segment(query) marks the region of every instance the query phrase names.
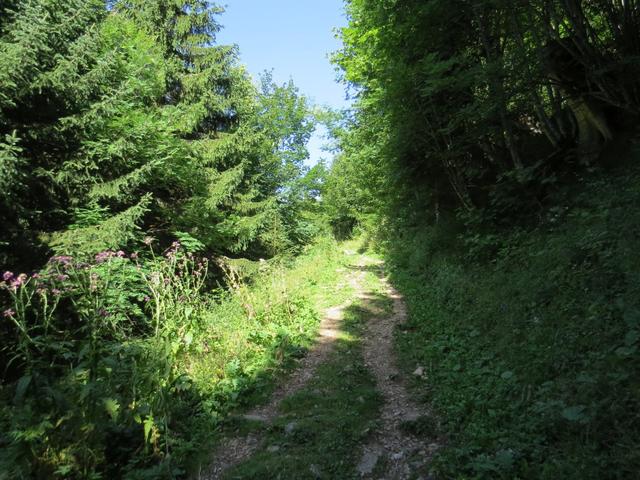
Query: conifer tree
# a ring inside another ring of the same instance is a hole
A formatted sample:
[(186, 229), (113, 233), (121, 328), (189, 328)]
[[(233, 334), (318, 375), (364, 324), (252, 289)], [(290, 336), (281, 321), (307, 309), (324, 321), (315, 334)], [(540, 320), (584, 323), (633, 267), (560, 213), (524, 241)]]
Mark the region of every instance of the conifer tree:
[[(222, 9), (204, 1), (113, 1), (109, 11), (102, 2), (18, 2), (1, 38), (0, 91), (0, 182), (6, 186), (4, 198), (4, 262), (42, 261), (31, 254), (38, 247), (41, 251), (85, 255), (138, 242), (145, 233), (167, 239), (177, 230), (190, 232), (216, 252), (239, 252), (251, 247), (257, 254), (266, 251), (260, 236), (282, 221), (282, 185), (300, 173), (300, 164), (311, 128), (304, 103), (292, 86), (259, 92), (238, 62), (236, 47), (215, 45), (215, 34), (219, 28), (215, 17)], [(9, 258), (14, 244), (23, 244), (26, 254)], [(14, 63), (24, 64), (23, 71), (11, 68)]]

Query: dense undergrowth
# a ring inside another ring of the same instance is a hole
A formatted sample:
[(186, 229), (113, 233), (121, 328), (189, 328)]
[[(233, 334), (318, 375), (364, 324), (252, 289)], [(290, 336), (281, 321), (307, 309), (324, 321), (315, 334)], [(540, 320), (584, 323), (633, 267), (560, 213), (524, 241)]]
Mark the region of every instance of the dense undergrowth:
[(390, 240), (385, 246), (394, 268), (393, 279), (404, 294), (411, 314), (404, 333), (398, 336), (398, 351), (408, 371), (419, 365), (426, 367), (426, 380), (416, 381), (416, 393), (436, 407), (447, 442), (432, 465), (440, 478), (472, 479), (634, 479), (640, 468), (640, 403), (640, 351), (640, 258), (637, 253), (640, 231), (639, 196), (640, 168), (628, 166), (613, 173), (597, 173), (579, 185), (560, 191), (542, 223), (535, 227), (513, 227), (470, 252), (468, 235), (456, 235), (454, 229), (442, 227), (404, 230), (406, 241)]
[[(14, 307), (4, 315), (3, 329), (13, 329), (20, 338), (14, 345), (4, 345), (2, 354), (21, 376), (7, 380), (0, 392), (0, 450), (1, 478), (168, 478), (183, 475), (207, 450), (219, 421), (253, 391), (264, 391), (275, 374), (285, 367), (289, 358), (302, 354), (316, 332), (320, 304), (313, 300), (335, 283), (335, 271), (342, 258), (332, 242), (325, 241), (308, 248), (297, 260), (261, 262), (248, 285), (228, 263), (229, 289), (210, 288), (203, 279), (209, 263), (178, 243), (162, 255), (103, 251), (91, 263), (80, 263), (70, 257), (54, 257), (43, 272), (30, 276), (6, 274), (2, 287), (14, 297)], [(68, 309), (78, 313), (77, 317), (63, 314)]]

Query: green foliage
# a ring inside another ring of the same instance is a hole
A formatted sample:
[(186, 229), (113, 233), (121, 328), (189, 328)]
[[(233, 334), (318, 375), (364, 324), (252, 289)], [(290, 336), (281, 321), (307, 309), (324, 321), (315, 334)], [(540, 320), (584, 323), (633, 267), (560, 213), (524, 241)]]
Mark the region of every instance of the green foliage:
[(600, 479), (633, 477), (639, 468), (638, 445), (637, 391), (639, 287), (635, 241), (626, 233), (637, 228), (640, 220), (630, 207), (637, 201), (638, 170), (634, 167), (632, 172), (618, 172), (604, 180), (595, 174), (574, 192), (554, 198), (556, 204), (539, 227), (501, 232), (479, 257), (449, 230), (419, 227), (404, 243), (389, 235), (387, 248), (395, 266), (394, 278), (403, 291), (409, 306), (410, 320), (398, 338), (398, 348), (407, 372), (424, 365), (426, 380), (415, 381), (415, 392), (437, 408), (449, 440), (434, 460), (434, 469), (444, 478)]
[[(263, 280), (269, 274), (284, 279), (284, 268), (254, 260), (304, 251), (317, 231), (315, 217), (304, 218), (309, 206), (301, 179), (305, 174), (306, 143), (315, 125), (307, 101), (292, 84), (277, 86), (267, 74), (258, 88), (238, 61), (236, 47), (216, 45), (220, 7), (201, 0), (103, 1), (0, 1), (0, 262), (7, 271), (0, 292), (0, 364), (0, 434), (2, 478), (170, 478), (181, 476), (211, 436), (217, 421), (238, 402), (237, 398), (309, 341), (318, 317), (308, 295), (294, 294), (286, 279), (276, 286)], [(233, 283), (203, 258), (211, 253), (247, 257), (246, 264), (257, 267)], [(308, 270), (327, 268), (337, 260), (329, 253)], [(269, 286), (246, 286), (250, 278)], [(38, 273), (14, 275), (8, 270)]]
[[(635, 144), (637, 116), (638, 42), (638, 5), (633, 2), (616, 3), (535, 0), (531, 2), (348, 0), (349, 25), (341, 31), (343, 48), (333, 56), (356, 100), (354, 108), (333, 132), (341, 151), (328, 176), (323, 202), (336, 235), (346, 235), (359, 228), (385, 252), (395, 267), (395, 279), (408, 301), (411, 319), (398, 339), (398, 349), (409, 372), (422, 365), (429, 385), (416, 380), (416, 392), (438, 409), (449, 440), (434, 461), (435, 472), (444, 478), (577, 478), (630, 478), (638, 471), (637, 398), (637, 310), (636, 239), (627, 233), (637, 229), (638, 220), (631, 207), (637, 200), (638, 170), (628, 162), (628, 144)], [(615, 174), (602, 166), (617, 167)]]
[(10, 307), (4, 312), (2, 362), (5, 367), (0, 397), (3, 448), (0, 460), (6, 478), (99, 478), (106, 475), (127, 478), (164, 478), (185, 475), (187, 467), (201, 456), (214, 435), (218, 422), (252, 392), (263, 392), (270, 377), (287, 365), (289, 357), (301, 355), (314, 337), (318, 322), (317, 305), (311, 299), (321, 291), (316, 279), (334, 283), (334, 273), (342, 258), (331, 241), (316, 245), (294, 263), (282, 266), (265, 262), (254, 275), (255, 286), (229, 280), (232, 290), (206, 291), (208, 261), (189, 252), (202, 246), (188, 234), (181, 234), (185, 248), (178, 241), (160, 256), (150, 249), (148, 254), (103, 251), (87, 263), (68, 256), (54, 256), (45, 269), (34, 276), (6, 274), (1, 288), (11, 299)]
[[(475, 214), (487, 228), (525, 221), (544, 208), (550, 195), (565, 182), (571, 182), (596, 160), (606, 142), (633, 129), (639, 104), (635, 94), (639, 65), (637, 48), (626, 43), (638, 36), (636, 4), (605, 5), (600, 2), (549, 1), (517, 2), (491, 0), (470, 2), (442, 0), (398, 1), (349, 0), (346, 5), (350, 24), (341, 30), (343, 48), (334, 55), (334, 62), (342, 69), (343, 80), (355, 94), (354, 110), (344, 122), (344, 131), (335, 132), (342, 152), (329, 181), (328, 205), (335, 224), (348, 224), (355, 220), (367, 224), (371, 212), (382, 218), (404, 217), (411, 226), (418, 211), (432, 223), (457, 211)], [(616, 99), (626, 95), (626, 103)]]
[[(214, 44), (220, 8), (201, 1), (170, 2), (155, 0), (151, 2), (116, 2), (108, 12), (101, 2), (17, 2), (17, 12), (0, 38), (0, 174), (4, 192), (3, 235), (0, 245), (5, 263), (38, 267), (46, 258), (31, 255), (35, 251), (93, 254), (103, 249), (131, 247), (141, 231), (164, 239), (171, 231), (182, 230), (201, 240), (209, 250), (238, 253), (249, 250), (251, 255), (273, 255), (306, 240), (289, 234), (291, 219), (302, 208), (290, 196), (291, 186), (303, 173), (302, 163), (307, 154), (305, 146), (313, 127), (307, 103), (292, 84), (277, 87), (267, 75), (258, 90), (238, 62), (235, 49)], [(102, 213), (95, 223), (77, 229), (74, 212), (91, 210)], [(274, 225), (282, 225), (283, 231), (273, 238)], [(22, 242), (18, 251), (9, 247)]]

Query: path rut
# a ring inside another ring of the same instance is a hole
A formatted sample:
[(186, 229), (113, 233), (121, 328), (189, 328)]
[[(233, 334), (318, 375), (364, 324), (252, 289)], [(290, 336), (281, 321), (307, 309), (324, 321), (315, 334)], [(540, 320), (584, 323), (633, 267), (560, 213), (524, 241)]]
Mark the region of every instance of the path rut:
[[(432, 412), (413, 401), (395, 359), (393, 335), (396, 328), (407, 320), (406, 306), (402, 297), (385, 278), (380, 278), (386, 298), (393, 299), (393, 311), (391, 315), (386, 315), (374, 306), (375, 295), (362, 290), (362, 281), (367, 265), (376, 265), (381, 271), (383, 263), (361, 256), (347, 281), (356, 292), (356, 296), (373, 315), (367, 322), (363, 353), (365, 365), (372, 373), (384, 402), (378, 428), (367, 443), (363, 445), (357, 470), (362, 479), (390, 480), (429, 479), (428, 465), (439, 444), (437, 437), (427, 441), (413, 435), (401, 427), (408, 423), (429, 419), (433, 420)], [(267, 404), (257, 407), (242, 416), (246, 419), (260, 421), (270, 424), (278, 417), (279, 406), (283, 400), (299, 391), (314, 377), (317, 367), (327, 360), (341, 331), (341, 324), (344, 312), (351, 302), (327, 309), (320, 326), (318, 339), (315, 346), (301, 362), (299, 368), (276, 390)], [(221, 478), (226, 471), (248, 459), (264, 444), (259, 433), (228, 439), (213, 455), (213, 463), (198, 478), (202, 480), (215, 480)]]
[[(243, 415), (244, 419), (264, 422), (270, 424), (277, 418), (279, 407), (282, 401), (302, 389), (314, 376), (317, 367), (325, 361), (333, 349), (336, 340), (339, 336), (344, 311), (352, 302), (329, 308), (321, 321), (317, 339), (313, 349), (304, 357), (299, 366), (282, 385), (278, 387), (267, 404), (255, 408)], [(212, 454), (213, 461), (204, 472), (197, 476), (202, 480), (216, 480), (222, 477), (226, 471), (246, 460), (263, 445), (260, 436), (256, 434), (250, 434), (246, 436), (229, 439)], [(361, 281), (364, 271), (349, 274), (347, 281), (355, 291), (357, 295), (361, 295)]]
[(402, 376), (395, 359), (393, 334), (397, 326), (405, 322), (407, 318), (406, 306), (401, 295), (383, 277), (381, 281), (385, 289), (387, 297), (393, 299), (393, 313), (389, 316), (374, 317), (368, 321), (364, 342), (364, 356), (365, 364), (371, 371), (376, 379), (377, 387), (384, 399), (384, 404), (379, 428), (368, 444), (364, 446), (358, 469), (362, 478), (403, 480), (411, 478), (429, 478), (428, 474), (421, 475), (417, 472), (425, 471), (439, 444), (436, 438), (429, 442), (408, 433), (402, 429), (403, 424), (421, 419), (432, 419), (432, 412), (414, 402), (408, 390), (406, 381)]

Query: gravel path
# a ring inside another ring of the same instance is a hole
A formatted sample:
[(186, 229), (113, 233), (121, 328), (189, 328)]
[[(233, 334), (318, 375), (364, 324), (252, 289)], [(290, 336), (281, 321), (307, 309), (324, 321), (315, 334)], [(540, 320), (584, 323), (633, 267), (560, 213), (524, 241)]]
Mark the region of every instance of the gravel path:
[[(428, 474), (421, 475), (416, 472), (425, 471), (431, 458), (439, 445), (436, 438), (429, 442), (419, 439), (401, 429), (402, 423), (431, 417), (431, 413), (414, 402), (396, 364), (393, 346), (393, 334), (396, 327), (406, 321), (407, 315), (406, 306), (400, 294), (391, 287), (386, 279), (381, 279), (388, 298), (393, 299), (393, 315), (369, 319), (364, 341), (364, 354), (365, 364), (371, 371), (376, 379), (377, 387), (384, 399), (384, 403), (379, 429), (368, 444), (364, 446), (358, 470), (362, 478), (402, 480), (412, 478), (428, 480)], [(419, 368), (415, 374), (424, 375)]]

